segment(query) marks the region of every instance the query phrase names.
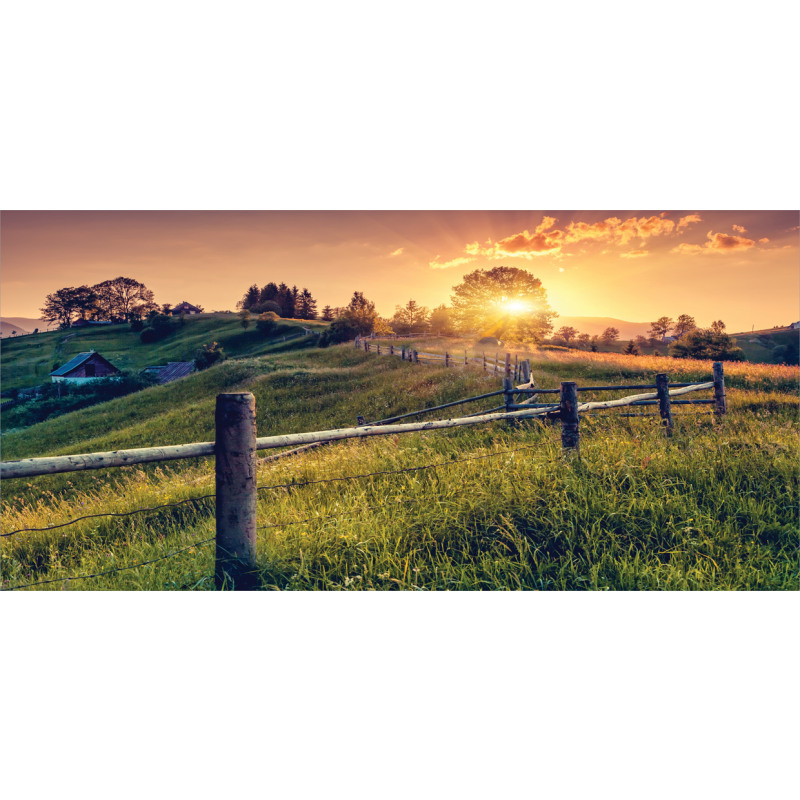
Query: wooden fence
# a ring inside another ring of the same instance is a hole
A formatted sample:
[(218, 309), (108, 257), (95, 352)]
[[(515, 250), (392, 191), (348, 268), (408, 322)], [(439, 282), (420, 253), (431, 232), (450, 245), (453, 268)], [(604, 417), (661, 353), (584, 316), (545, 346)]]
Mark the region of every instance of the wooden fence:
[[(657, 404), (668, 434), (672, 429), (671, 404), (683, 402), (714, 402), (716, 413), (726, 413), (726, 402), (722, 364), (714, 364), (714, 380), (698, 384), (669, 384), (666, 375), (658, 375), (654, 385), (603, 387), (578, 387), (575, 382), (562, 382), (560, 389), (545, 390), (526, 385), (514, 386), (507, 376), (501, 390), (355, 427), (263, 437), (256, 436), (254, 395), (247, 393), (229, 393), (216, 395), (215, 441), (84, 454), (34, 458), (0, 462), (0, 479), (22, 478), (199, 457), (215, 456), (216, 500), (216, 548), (215, 581), (218, 588), (226, 584), (236, 589), (250, 589), (254, 581), (256, 522), (256, 454), (258, 450), (292, 447), (296, 452), (318, 444), (353, 438), (364, 438), (436, 430), (494, 422), (548, 417), (561, 420), (563, 449), (577, 452), (579, 445), (579, 413), (628, 405)], [(493, 409), (457, 418), (398, 424), (392, 424), (397, 420), (499, 395), (504, 397), (504, 410), (496, 414)], [(624, 390), (629, 389), (653, 389), (657, 390), (608, 401), (578, 403), (578, 392)], [(676, 396), (708, 389), (714, 389), (714, 399), (690, 401), (671, 400)], [(559, 394), (557, 403), (532, 403), (539, 394)]]

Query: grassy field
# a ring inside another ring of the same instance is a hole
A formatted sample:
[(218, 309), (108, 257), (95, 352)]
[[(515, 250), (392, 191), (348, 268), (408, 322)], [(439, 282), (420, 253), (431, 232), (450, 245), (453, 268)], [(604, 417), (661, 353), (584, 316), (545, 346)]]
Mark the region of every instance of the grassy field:
[[(137, 371), (147, 366), (165, 364), (169, 361), (181, 361), (192, 360), (196, 351), (207, 343), (218, 341), (230, 357), (244, 357), (282, 350), (282, 342), (263, 336), (256, 330), (254, 318), (246, 331), (242, 329), (238, 315), (222, 313), (209, 313), (186, 318), (183, 325), (175, 319), (173, 330), (165, 339), (149, 344), (142, 344), (139, 333), (132, 331), (127, 324), (89, 327), (47, 332), (2, 340), (2, 390), (24, 388), (50, 381), (49, 375), (55, 363), (63, 364), (79, 353), (94, 349), (121, 370)], [(325, 327), (327, 322), (287, 321), (281, 323), (301, 331), (303, 326), (314, 328)]]
[[(747, 364), (725, 364), (730, 413), (717, 421), (703, 406), (675, 409), (675, 435), (667, 440), (654, 417), (624, 418), (613, 412), (582, 418), (581, 458), (562, 456), (558, 424), (535, 422), (491, 425), (335, 444), (259, 467), (258, 480), (259, 498), (258, 564), (263, 589), (706, 589), (797, 589), (798, 368)], [(366, 354), (347, 345), (232, 360), (189, 378), (52, 420), (3, 437), (3, 459), (212, 440), (215, 393), (242, 389), (256, 394), (258, 435), (355, 425), (357, 415), (375, 419), (499, 388), (499, 379), (471, 369), (411, 365), (395, 357)], [(47, 532), (20, 533), (2, 539), (3, 587), (56, 579), (35, 589), (213, 589), (213, 499), (130, 516), (89, 519)], [(213, 493), (213, 465), (210, 458), (164, 464), (3, 482), (3, 532), (57, 524), (81, 515), (135, 510)], [(710, 374), (709, 362), (564, 351), (528, 352), (538, 386), (554, 389), (562, 381), (650, 382), (655, 372), (667, 372), (673, 380), (705, 380)], [(463, 352), (464, 343), (420, 339), (417, 349)], [(153, 561), (147, 565), (66, 583), (67, 578)], [(353, 479), (302, 486), (290, 484), (349, 476)], [(485, 401), (464, 413), (492, 405)]]

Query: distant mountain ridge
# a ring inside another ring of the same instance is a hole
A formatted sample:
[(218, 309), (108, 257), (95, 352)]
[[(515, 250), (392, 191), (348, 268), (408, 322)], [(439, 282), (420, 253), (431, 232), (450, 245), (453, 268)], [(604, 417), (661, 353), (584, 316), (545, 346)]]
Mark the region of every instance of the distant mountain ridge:
[(592, 335), (600, 335), (609, 327), (616, 327), (619, 331), (619, 337), (624, 340), (632, 339), (639, 335), (647, 336), (651, 322), (632, 322), (615, 318), (603, 317), (559, 316), (553, 322), (555, 332), (562, 326), (574, 327), (581, 333)]
[(41, 331), (56, 329), (57, 325), (53, 323), (48, 323), (41, 319), (4, 316), (0, 318), (2, 336), (7, 336), (11, 335), (12, 330), (16, 329), (18, 335), (32, 332), (37, 328)]

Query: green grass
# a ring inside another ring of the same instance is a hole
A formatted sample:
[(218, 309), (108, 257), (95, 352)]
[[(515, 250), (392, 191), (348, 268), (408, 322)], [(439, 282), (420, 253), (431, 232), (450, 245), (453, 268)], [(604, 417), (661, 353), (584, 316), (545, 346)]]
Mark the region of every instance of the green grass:
[[(503, 424), (339, 443), (259, 467), (258, 485), (273, 485), (436, 464), (437, 468), (259, 492), (259, 526), (258, 553), (260, 585), (265, 589), (540, 589), (797, 590), (798, 393), (786, 368), (750, 366), (728, 378), (730, 413), (720, 420), (693, 412), (707, 407), (675, 410), (675, 435), (667, 440), (654, 418), (620, 418), (615, 412), (583, 418), (580, 458), (562, 455), (558, 424)], [(199, 375), (59, 418), (3, 438), (4, 459), (213, 439), (213, 399), (218, 391), (245, 390), (256, 394), (258, 435), (351, 426), (358, 414), (374, 419), (498, 388), (499, 380), (478, 371), (415, 365), (342, 346), (226, 362)], [(40, 589), (213, 589), (214, 544), (195, 544), (214, 535), (213, 500), (126, 517), (91, 519), (48, 532), (20, 534), (2, 539), (3, 585), (56, 578)], [(3, 531), (58, 523), (79, 515), (142, 508), (213, 492), (213, 460), (197, 460), (3, 482)], [(616, 382), (650, 375), (641, 359), (543, 354), (533, 362), (538, 384), (546, 388), (568, 379)], [(63, 579), (154, 559), (186, 547), (187, 551), (147, 566), (64, 584)], [(683, 363), (684, 376), (704, 377), (710, 364)]]
[[(265, 337), (256, 330), (254, 319), (246, 331), (242, 329), (239, 318), (233, 314), (217, 313), (187, 317), (182, 326), (178, 320), (173, 321), (174, 329), (165, 339), (149, 344), (142, 344), (139, 333), (132, 331), (127, 324), (89, 327), (47, 332), (16, 338), (3, 338), (2, 343), (2, 390), (28, 387), (47, 382), (54, 363), (63, 364), (79, 353), (94, 349), (121, 370), (137, 371), (145, 367), (175, 361), (192, 360), (196, 351), (204, 344), (216, 341), (222, 345), (229, 357), (244, 357), (298, 347), (296, 342), (283, 344), (282, 337)], [(303, 326), (315, 328), (324, 327), (326, 322), (286, 321), (281, 323), (301, 332)]]

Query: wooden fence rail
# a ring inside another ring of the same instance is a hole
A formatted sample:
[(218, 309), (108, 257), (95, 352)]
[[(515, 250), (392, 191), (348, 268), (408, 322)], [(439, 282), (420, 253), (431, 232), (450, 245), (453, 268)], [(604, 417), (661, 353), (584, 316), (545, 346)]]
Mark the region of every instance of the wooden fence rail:
[[(725, 413), (726, 403), (722, 365), (714, 364), (714, 381), (670, 388), (665, 374), (657, 376), (657, 391), (605, 401), (578, 403), (578, 388), (574, 382), (562, 382), (558, 404), (514, 404), (513, 395), (517, 388), (510, 384), (510, 364), (507, 358), (503, 390), (467, 399), (357, 427), (260, 437), (256, 437), (254, 396), (249, 393), (218, 394), (215, 418), (216, 441), (95, 453), (34, 458), (0, 462), (0, 479), (22, 478), (191, 458), (216, 456), (216, 554), (215, 581), (218, 588), (228, 586), (235, 589), (252, 588), (255, 565), (256, 499), (256, 451), (278, 448), (295, 448), (348, 439), (438, 430), (493, 422), (532, 419), (539, 417), (560, 417), (562, 429), (562, 445), (565, 451), (577, 451), (579, 443), (579, 413), (651, 402), (659, 404), (661, 416), (668, 433), (673, 429), (669, 406), (673, 397), (708, 389), (714, 389), (715, 411)], [(450, 419), (398, 424), (386, 424), (410, 415), (436, 410), (501, 394), (506, 402), (501, 408)]]

